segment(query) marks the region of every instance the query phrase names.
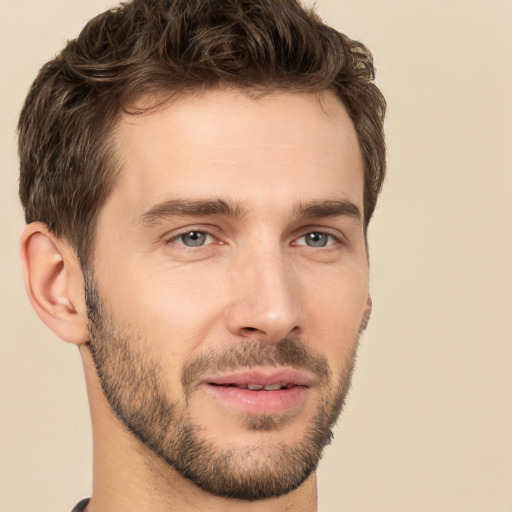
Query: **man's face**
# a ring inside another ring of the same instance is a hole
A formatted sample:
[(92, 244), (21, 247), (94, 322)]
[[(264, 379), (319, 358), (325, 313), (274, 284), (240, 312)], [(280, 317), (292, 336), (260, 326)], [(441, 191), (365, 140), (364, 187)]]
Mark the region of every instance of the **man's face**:
[(257, 100), (236, 91), (217, 90), (184, 97), (153, 113), (124, 117), (116, 134), (116, 148), (121, 166), (120, 177), (99, 218), (91, 276), (86, 278), (90, 323), (90, 345), (103, 388), (113, 410), (135, 436), (179, 472), (212, 494), (243, 499), (265, 498), (286, 493), (301, 484), (315, 468), (340, 411), (349, 383), (360, 328), (368, 306), (368, 271), (363, 224), (363, 165), (355, 131), (346, 110), (331, 93), (317, 95), (275, 92)]

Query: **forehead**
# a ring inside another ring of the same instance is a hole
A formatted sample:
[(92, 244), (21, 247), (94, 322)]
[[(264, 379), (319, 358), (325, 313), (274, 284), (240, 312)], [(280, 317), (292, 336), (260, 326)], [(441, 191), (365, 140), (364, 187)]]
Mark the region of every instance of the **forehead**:
[(347, 196), (354, 202), (362, 203), (363, 181), (363, 163), (354, 126), (341, 102), (330, 92), (311, 94), (291, 92), (274, 92), (258, 98), (236, 90), (219, 89), (183, 96), (153, 111), (137, 115), (124, 115), (116, 131), (115, 147), (120, 164), (120, 176), (108, 202), (123, 202), (127, 212), (146, 209), (170, 196), (182, 198), (203, 198), (213, 196), (257, 203), (292, 200), (325, 199)]

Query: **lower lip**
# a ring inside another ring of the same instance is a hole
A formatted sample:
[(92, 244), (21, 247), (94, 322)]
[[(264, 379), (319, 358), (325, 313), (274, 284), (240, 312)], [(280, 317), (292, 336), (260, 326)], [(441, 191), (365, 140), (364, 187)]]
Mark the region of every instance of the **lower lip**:
[(234, 387), (220, 386), (205, 384), (206, 389), (220, 400), (241, 411), (247, 413), (262, 415), (271, 415), (289, 412), (303, 403), (306, 397), (309, 388), (302, 386), (295, 386), (285, 389), (269, 391), (262, 390), (256, 391)]

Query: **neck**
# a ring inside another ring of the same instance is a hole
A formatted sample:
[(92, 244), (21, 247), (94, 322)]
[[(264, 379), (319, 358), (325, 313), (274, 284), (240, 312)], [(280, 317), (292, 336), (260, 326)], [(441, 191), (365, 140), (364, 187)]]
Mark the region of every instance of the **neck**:
[(317, 494), (316, 475), (312, 474), (300, 487), (283, 496), (263, 500), (247, 501), (218, 497), (203, 491), (190, 481), (182, 476), (132, 435), (113, 413), (102, 391), (88, 349), (81, 349), (84, 364), (91, 414), (93, 434), (93, 487), (91, 500), (87, 508), (87, 512), (251, 512), (317, 512)]

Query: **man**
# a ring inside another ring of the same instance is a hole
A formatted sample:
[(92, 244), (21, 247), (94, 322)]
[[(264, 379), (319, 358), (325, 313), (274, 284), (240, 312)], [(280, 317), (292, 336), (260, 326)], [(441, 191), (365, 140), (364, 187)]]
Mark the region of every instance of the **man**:
[(316, 511), (316, 467), (347, 395), (359, 336), (370, 316), (366, 233), (384, 177), (385, 151), (382, 126), (386, 102), (373, 83), (372, 57), (365, 47), (323, 24), (314, 13), (305, 11), (295, 0), (135, 0), (94, 18), (62, 52), (42, 68), (29, 93), (19, 122), (21, 171), (20, 193), (28, 223), (20, 240), (27, 292), (37, 314), (60, 338), (79, 347), (83, 362), (93, 424), (94, 468), (92, 497), (77, 504), (76, 511)]

